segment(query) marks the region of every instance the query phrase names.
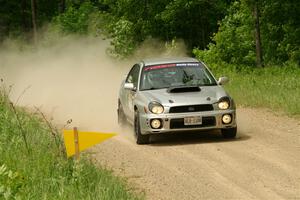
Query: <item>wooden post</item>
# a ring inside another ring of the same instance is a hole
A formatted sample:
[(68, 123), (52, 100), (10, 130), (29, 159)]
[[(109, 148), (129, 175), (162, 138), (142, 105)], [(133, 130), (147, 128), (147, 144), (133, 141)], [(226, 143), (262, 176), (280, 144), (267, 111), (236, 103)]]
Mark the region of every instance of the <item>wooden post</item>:
[(79, 160), (79, 140), (77, 127), (75, 127), (73, 128), (74, 134), (74, 138), (75, 152), (75, 156), (76, 160)]

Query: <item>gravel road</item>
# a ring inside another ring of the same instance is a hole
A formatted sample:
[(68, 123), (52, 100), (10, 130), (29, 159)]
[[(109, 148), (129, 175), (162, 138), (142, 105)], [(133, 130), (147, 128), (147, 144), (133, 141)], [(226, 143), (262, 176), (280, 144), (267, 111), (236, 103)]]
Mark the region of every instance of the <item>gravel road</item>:
[(153, 138), (154, 144), (139, 146), (135, 144), (132, 131), (123, 129), (117, 137), (99, 145), (93, 149), (95, 159), (103, 165), (113, 169), (116, 174), (125, 177), (132, 186), (139, 191), (144, 191), (147, 199), (170, 199), (174, 200), (193, 199), (300, 199), (300, 121), (286, 117), (277, 116), (265, 110), (242, 108), (238, 110), (238, 138), (231, 140), (224, 140), (218, 132), (210, 133), (195, 133), (158, 136)]

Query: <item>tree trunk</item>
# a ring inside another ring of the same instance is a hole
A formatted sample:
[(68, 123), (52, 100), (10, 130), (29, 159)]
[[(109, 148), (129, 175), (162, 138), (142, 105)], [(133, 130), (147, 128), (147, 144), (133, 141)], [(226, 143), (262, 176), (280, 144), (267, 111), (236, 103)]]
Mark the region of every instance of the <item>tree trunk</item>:
[(65, 11), (66, 6), (65, 1), (66, 0), (60, 0), (59, 5), (59, 9), (60, 13), (64, 13)]
[(21, 3), (21, 19), (22, 17), (21, 22), (22, 23), (21, 26), (24, 33), (25, 34), (28, 30), (28, 26), (26, 14), (26, 0), (22, 0)]
[(36, 0), (31, 0), (31, 4), (32, 16), (32, 21), (33, 37), (33, 41), (36, 46), (37, 42), (37, 32), (36, 17)]
[(260, 29), (259, 15), (260, 15), (259, 11), (258, 4), (256, 1), (254, 4), (254, 8), (253, 13), (255, 20), (255, 34), (256, 52), (256, 63), (257, 67), (263, 67), (262, 46), (261, 48), (261, 44)]
[(205, 36), (204, 23), (203, 17), (200, 18), (201, 33), (201, 41), (202, 45), (201, 49), (203, 49), (204, 50), (206, 46), (205, 44), (206, 44), (205, 40)]

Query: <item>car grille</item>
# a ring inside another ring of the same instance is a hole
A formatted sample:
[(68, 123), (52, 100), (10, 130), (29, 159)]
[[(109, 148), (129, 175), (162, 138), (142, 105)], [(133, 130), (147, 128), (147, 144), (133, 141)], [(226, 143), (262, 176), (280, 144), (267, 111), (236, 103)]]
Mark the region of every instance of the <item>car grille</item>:
[(208, 117), (202, 117), (202, 124), (198, 125), (184, 125), (184, 118), (172, 119), (170, 121), (170, 129), (174, 129), (187, 128), (196, 128), (207, 127), (214, 126), (216, 125), (216, 121), (215, 117), (210, 116)]
[(201, 104), (199, 105), (195, 105), (183, 106), (179, 106), (171, 107), (169, 111), (169, 113), (179, 113), (194, 112), (211, 111), (213, 110), (213, 108), (212, 104)]

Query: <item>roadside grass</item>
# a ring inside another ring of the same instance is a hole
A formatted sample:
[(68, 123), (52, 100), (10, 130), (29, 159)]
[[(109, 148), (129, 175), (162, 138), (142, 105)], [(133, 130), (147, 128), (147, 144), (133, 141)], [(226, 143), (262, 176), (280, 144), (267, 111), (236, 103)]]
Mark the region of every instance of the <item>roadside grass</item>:
[(213, 67), (212, 71), (213, 71), (216, 77), (225, 76), (229, 77), (230, 83), (225, 86), (226, 90), (233, 96), (238, 105), (252, 107), (263, 107), (268, 108), (276, 112), (282, 112), (290, 116), (296, 117), (300, 117), (300, 68), (296, 66), (285, 66), (279, 67), (275, 66), (262, 68), (246, 67), (227, 66), (225, 67)]
[(77, 162), (72, 159), (67, 159), (64, 151), (62, 139), (56, 130), (48, 126), (39, 113), (28, 113), (22, 108), (16, 107), (9, 101), (8, 92), (1, 84), (0, 95), (0, 199), (77, 199), (101, 199), (105, 200), (118, 199), (143, 199), (142, 195), (139, 197), (128, 190), (125, 181), (112, 175), (111, 171), (97, 167), (87, 159), (84, 158)]

